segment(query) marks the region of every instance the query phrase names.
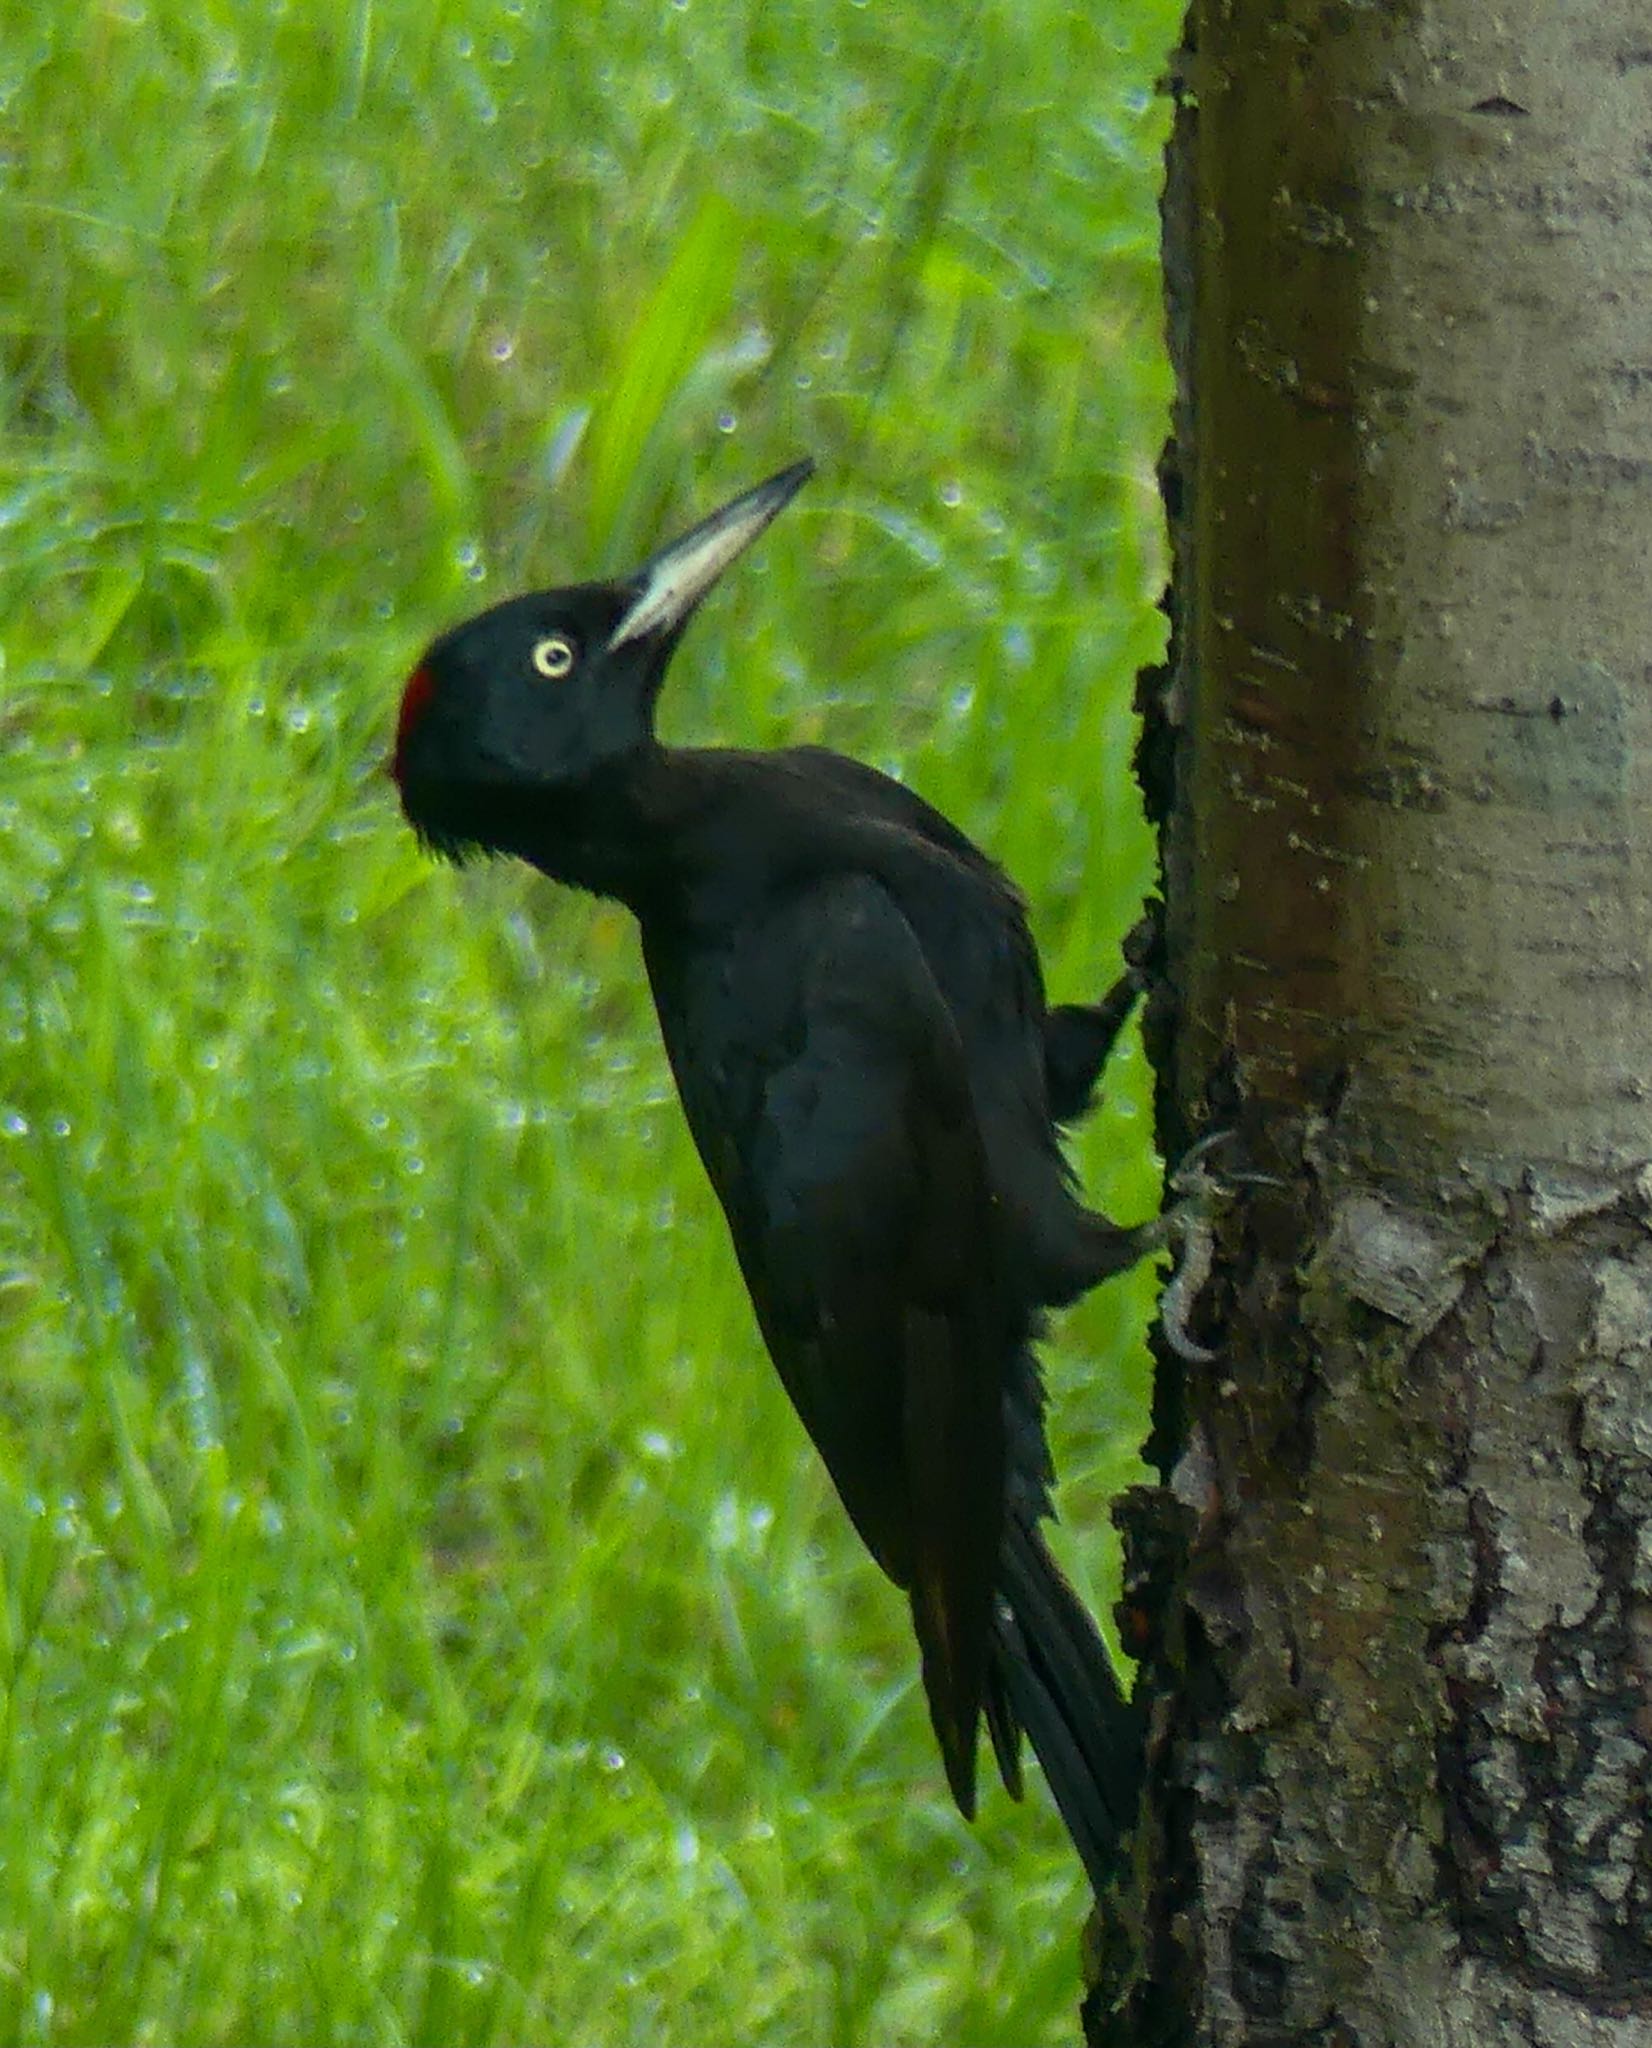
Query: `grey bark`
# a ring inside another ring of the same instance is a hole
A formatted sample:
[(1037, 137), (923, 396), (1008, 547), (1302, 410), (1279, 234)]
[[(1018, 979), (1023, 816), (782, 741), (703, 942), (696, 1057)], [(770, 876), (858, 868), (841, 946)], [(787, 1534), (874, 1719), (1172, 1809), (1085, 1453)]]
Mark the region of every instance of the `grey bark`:
[(1169, 925), (1150, 1021), (1168, 1138), (1226, 1121), (1281, 1186), (1252, 1192), (1222, 1228), (1215, 1365), (1161, 1369), (1154, 1446), (1169, 1483), (1125, 1504), (1135, 1574), (1125, 1605), (1155, 1709), (1150, 1791), (1135, 1881), (1104, 1908), (1087, 2024), (1092, 2042), (1636, 2048), (1652, 2043), (1652, 1015), (1652, 23), (1646, 0), (1195, 1), (1189, 17), (1164, 219), (1178, 405), (1165, 476), (1174, 550), (1171, 662), (1145, 691), (1144, 783), (1162, 826)]

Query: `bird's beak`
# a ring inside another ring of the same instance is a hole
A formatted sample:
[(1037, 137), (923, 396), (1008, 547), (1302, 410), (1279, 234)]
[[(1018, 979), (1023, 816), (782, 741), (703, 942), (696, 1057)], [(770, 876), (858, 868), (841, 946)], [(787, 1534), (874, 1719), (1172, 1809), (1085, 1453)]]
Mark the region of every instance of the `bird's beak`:
[(609, 652), (645, 636), (657, 638), (677, 631), (723, 572), (766, 528), (813, 473), (813, 461), (805, 458), (723, 506), (649, 559), (630, 581), (634, 600), (615, 628), (608, 643)]

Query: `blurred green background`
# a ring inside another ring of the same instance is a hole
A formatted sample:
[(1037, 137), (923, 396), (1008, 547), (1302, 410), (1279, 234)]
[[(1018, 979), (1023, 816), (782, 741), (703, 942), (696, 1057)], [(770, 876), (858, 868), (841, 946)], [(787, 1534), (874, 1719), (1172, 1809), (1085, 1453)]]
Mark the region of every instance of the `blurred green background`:
[[(1128, 770), (1133, 670), (1158, 652), (1159, 535), (1150, 467), (1164, 428), (1154, 210), (1164, 115), (1152, 88), (1178, 9), (988, 0), (971, 13), (843, 0), (308, 5), (307, 0), (48, 0), (0, 12), (0, 930), (0, 2039), (8, 2043), (1034, 2043), (1072, 2040), (1084, 1889), (1038, 1783), (1021, 1809), (991, 1788), (973, 1830), (947, 1804), (902, 1602), (863, 1558), (761, 1352), (724, 1235), (671, 1099), (627, 919), (505, 868), (447, 872), (419, 855), (380, 770), (401, 678), (432, 631), (511, 589), (610, 569), (805, 449), (822, 473), (695, 625), (662, 707), (671, 739), (826, 742), (901, 772), (1007, 862), (1029, 893), (1055, 996), (1099, 994), (1151, 872)], [(1104, 1608), (1117, 1570), (1105, 1512), (1143, 1430), (1145, 1275), (1068, 1314), (1049, 1353), (1070, 1567)], [(1157, 1190), (1133, 1053), (1077, 1150), (1091, 1196), (1132, 1221)]]

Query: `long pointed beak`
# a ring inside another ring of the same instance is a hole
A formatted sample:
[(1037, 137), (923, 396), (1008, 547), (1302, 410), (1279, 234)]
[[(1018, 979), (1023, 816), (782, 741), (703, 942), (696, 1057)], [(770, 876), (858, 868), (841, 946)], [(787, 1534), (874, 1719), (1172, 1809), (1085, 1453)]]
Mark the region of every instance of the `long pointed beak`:
[(726, 504), (648, 560), (632, 580), (635, 599), (614, 630), (607, 647), (611, 651), (645, 635), (656, 636), (676, 631), (730, 564), (756, 540), (813, 473), (813, 461), (805, 458)]

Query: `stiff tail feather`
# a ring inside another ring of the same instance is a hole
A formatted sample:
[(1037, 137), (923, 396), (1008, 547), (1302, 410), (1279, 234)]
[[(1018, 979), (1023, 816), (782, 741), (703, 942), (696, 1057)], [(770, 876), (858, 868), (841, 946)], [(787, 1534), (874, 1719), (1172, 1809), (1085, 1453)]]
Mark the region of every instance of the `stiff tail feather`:
[(1007, 1789), (1020, 1796), (1018, 1736), (1024, 1730), (1043, 1769), (1056, 1804), (1094, 1889), (1099, 1893), (1118, 1871), (1121, 1841), (1134, 1822), (1141, 1780), (1143, 1731), (1140, 1714), (1125, 1700), (1109, 1652), (1085, 1607), (1053, 1559), (1036, 1528), (1012, 1512), (1006, 1528), (999, 1574), (999, 1595), (985, 1704), (994, 1749)]

